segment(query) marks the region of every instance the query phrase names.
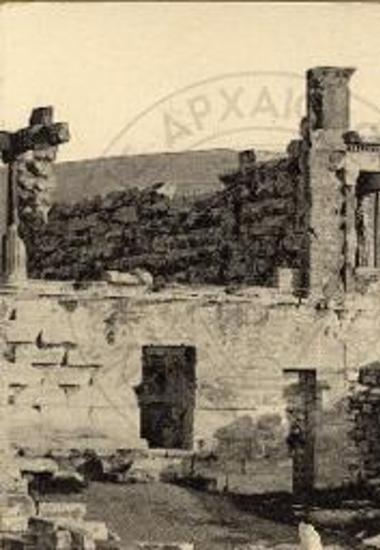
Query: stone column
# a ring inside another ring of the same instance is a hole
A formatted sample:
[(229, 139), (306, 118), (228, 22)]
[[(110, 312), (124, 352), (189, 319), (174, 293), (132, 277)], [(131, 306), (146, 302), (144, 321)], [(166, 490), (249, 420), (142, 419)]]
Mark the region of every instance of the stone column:
[(14, 284), (27, 279), (27, 272), (26, 261), (27, 263), (26, 251), (24, 243), (20, 237), (18, 231), (17, 187), (17, 179), (16, 162), (10, 162), (8, 169), (8, 191), (7, 220), (7, 228), (6, 233), (3, 238), (2, 248), (3, 268), (3, 272), (7, 283)]
[[(355, 70), (349, 68), (329, 67), (318, 67), (307, 71), (308, 141), (309, 145), (307, 179), (307, 184), (310, 195), (309, 231), (310, 235), (310, 265), (309, 270), (310, 292), (318, 299), (323, 298), (324, 300), (339, 299), (345, 287), (345, 262), (349, 256), (351, 265), (352, 250), (355, 249), (355, 236), (352, 230), (352, 203), (356, 198), (343, 180), (344, 162), (347, 150), (343, 137), (349, 128), (350, 119), (349, 112), (349, 80)], [(347, 216), (343, 213), (347, 207)]]

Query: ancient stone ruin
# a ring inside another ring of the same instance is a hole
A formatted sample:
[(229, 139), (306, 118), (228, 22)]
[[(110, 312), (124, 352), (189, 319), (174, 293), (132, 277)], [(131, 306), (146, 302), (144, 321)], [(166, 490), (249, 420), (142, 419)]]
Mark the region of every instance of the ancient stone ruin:
[[(2, 357), (4, 405), (9, 445), (26, 459), (36, 455), (63, 458), (76, 450), (80, 456), (93, 452), (105, 462), (118, 451), (136, 452), (134, 478), (151, 477), (163, 475), (223, 492), (253, 495), (285, 491), (301, 501), (316, 490), (358, 486), (375, 491), (379, 479), (378, 418), (378, 366), (380, 350), (379, 237), (380, 143), (370, 143), (351, 131), (349, 82), (354, 70), (347, 68), (320, 67), (307, 71), (307, 114), (300, 124), (300, 138), (291, 142), (283, 156), (259, 162), (253, 150), (239, 153), (239, 169), (220, 175), (224, 188), (220, 192), (179, 205), (156, 187), (121, 191), (75, 204), (50, 206), (45, 192), (52, 181), (51, 166), (56, 146), (68, 137), (52, 124), (51, 111), (38, 110), (28, 129), (2, 141), (5, 162), (9, 162), (9, 217), (3, 256), (3, 284), (0, 294), (0, 348)], [(84, 519), (79, 534), (53, 526), (38, 514), (31, 514), (34, 534), (65, 540), (87, 531)], [(28, 259), (21, 253), (25, 243)]]

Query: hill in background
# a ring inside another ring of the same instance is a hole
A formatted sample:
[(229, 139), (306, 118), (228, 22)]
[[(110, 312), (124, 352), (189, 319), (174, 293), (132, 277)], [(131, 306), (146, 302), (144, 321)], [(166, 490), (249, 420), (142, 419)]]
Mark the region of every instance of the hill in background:
[(56, 170), (58, 184), (55, 196), (57, 202), (73, 203), (99, 194), (104, 195), (111, 191), (133, 188), (145, 188), (159, 182), (167, 182), (175, 185), (177, 195), (190, 195), (207, 193), (216, 191), (222, 188), (218, 175), (226, 171), (237, 169), (238, 155), (237, 151), (226, 149), (216, 149), (207, 151), (188, 151), (176, 153), (159, 153), (95, 159), (61, 163), (57, 163)]

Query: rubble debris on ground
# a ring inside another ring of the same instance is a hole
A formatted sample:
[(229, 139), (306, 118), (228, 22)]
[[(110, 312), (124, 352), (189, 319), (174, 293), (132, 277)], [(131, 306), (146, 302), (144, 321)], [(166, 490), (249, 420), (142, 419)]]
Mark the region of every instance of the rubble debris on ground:
[(112, 452), (98, 452), (88, 449), (82, 452), (78, 450), (73, 451), (66, 457), (59, 456), (59, 452), (54, 457), (60, 467), (55, 476), (56, 477), (67, 471), (72, 477), (76, 473), (87, 483), (94, 481), (101, 482), (124, 483), (146, 483), (160, 480), (173, 481), (182, 479), (184, 471), (188, 469), (186, 458), (192, 456), (193, 452), (174, 450), (149, 450), (151, 451), (122, 449)]
[(19, 507), (13, 507), (9, 505), (1, 511), (0, 538), (1, 548), (27, 550), (94, 550), (102, 548), (106, 550), (118, 550), (118, 537), (108, 530), (104, 522), (86, 519), (87, 506), (83, 503), (59, 502), (38, 502), (35, 511), (22, 514)]
[(137, 542), (133, 550), (195, 550), (194, 544), (190, 543), (183, 542), (173, 543), (175, 542), (169, 543), (145, 542)]
[(77, 472), (60, 469), (59, 464), (50, 457), (26, 456), (25, 452), (19, 452), (15, 457), (11, 449), (5, 448), (0, 451), (0, 547), (6, 550), (97, 550), (114, 550), (118, 548), (116, 537), (110, 534), (104, 522), (86, 519), (86, 505), (82, 503), (48, 502), (43, 501), (43, 492), (49, 487), (67, 493), (73, 489), (73, 479), (78, 484), (81, 477)]
[(362, 543), (367, 546), (369, 546), (375, 548), (380, 548), (380, 534), (377, 535), (372, 537), (369, 537), (362, 540)]

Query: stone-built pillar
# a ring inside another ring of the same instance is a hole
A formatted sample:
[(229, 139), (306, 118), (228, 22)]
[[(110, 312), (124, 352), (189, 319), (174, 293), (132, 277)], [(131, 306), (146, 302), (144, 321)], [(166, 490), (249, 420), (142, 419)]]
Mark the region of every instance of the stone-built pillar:
[(309, 261), (309, 277), (310, 293), (315, 296), (329, 300), (337, 296), (346, 287), (344, 282), (346, 246), (345, 210), (346, 204), (344, 173), (344, 163), (346, 152), (346, 147), (343, 137), (348, 130), (350, 122), (349, 109), (349, 81), (355, 69), (350, 68), (328, 67), (318, 67), (307, 71), (307, 113), (309, 126), (308, 147), (308, 171), (306, 184), (309, 190), (310, 202), (309, 230), (310, 238)]
[(307, 71), (307, 109), (311, 130), (336, 130), (340, 132), (349, 130), (350, 124), (350, 99), (349, 80), (356, 69), (350, 68), (326, 67), (317, 67)]
[(69, 133), (67, 123), (53, 123), (53, 107), (40, 107), (33, 110), (29, 122), (29, 126), (14, 133), (0, 131), (0, 152), (3, 160), (9, 167), (8, 171), (7, 226), (2, 245), (2, 273), (6, 282), (15, 283), (24, 281), (27, 275), (26, 262), (27, 260), (24, 243), (19, 234), (19, 212), (25, 220), (40, 212), (45, 222), (49, 205), (48, 196), (48, 189), (51, 178), (50, 169), (59, 145), (69, 140)]

